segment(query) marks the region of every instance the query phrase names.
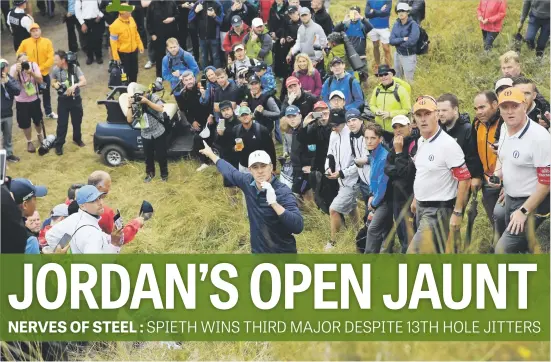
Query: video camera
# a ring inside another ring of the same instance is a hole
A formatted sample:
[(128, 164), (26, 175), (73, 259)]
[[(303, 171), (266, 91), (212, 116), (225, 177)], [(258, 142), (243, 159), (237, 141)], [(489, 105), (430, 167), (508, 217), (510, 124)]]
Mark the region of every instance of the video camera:
[(79, 65), (78, 62), (78, 56), (76, 52), (69, 51), (65, 54), (67, 54), (66, 60), (69, 65)]

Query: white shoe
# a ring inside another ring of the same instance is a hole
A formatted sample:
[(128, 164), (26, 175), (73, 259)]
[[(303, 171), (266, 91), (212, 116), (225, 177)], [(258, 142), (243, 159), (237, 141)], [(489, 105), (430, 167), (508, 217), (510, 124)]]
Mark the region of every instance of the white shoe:
[(149, 61), (148, 60), (144, 67), (145, 69), (149, 69), (153, 67), (152, 66), (155, 64), (153, 62)]
[(49, 118), (54, 119), (58, 119), (58, 115), (54, 112), (52, 112), (46, 116)]
[(329, 241), (324, 248), (325, 251), (328, 251), (334, 248), (335, 248), (335, 246), (334, 242)]
[(198, 172), (201, 172), (209, 167), (209, 165), (205, 164), (201, 164), (199, 168), (198, 167), (196, 171)]

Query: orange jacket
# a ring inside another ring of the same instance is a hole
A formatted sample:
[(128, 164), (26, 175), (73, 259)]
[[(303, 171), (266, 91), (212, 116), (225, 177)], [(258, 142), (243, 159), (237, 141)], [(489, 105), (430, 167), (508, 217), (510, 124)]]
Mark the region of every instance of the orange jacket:
[(499, 142), (496, 138), (496, 132), (502, 124), (500, 116), (498, 112), (487, 124), (475, 119), (473, 123), (473, 131), (476, 132), (477, 150), (479, 157), (482, 163), (485, 175), (493, 175), (496, 166), (497, 156), (490, 145)]
[(17, 51), (17, 54), (26, 53), (29, 61), (37, 63), (41, 71), (41, 74), (44, 76), (48, 75), (52, 66), (54, 62), (54, 51), (52, 41), (46, 38), (42, 37), (37, 39), (30, 37), (22, 41)]
[(119, 16), (109, 27), (110, 35), (110, 42), (114, 61), (120, 61), (119, 52), (126, 53), (131, 53), (137, 50), (143, 51), (144, 47), (138, 32), (135, 20), (131, 17), (125, 20)]

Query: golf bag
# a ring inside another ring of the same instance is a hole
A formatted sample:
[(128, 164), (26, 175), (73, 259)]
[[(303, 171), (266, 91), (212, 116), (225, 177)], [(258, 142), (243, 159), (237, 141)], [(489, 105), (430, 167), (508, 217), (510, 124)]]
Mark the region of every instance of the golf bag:
[(109, 61), (109, 69), (108, 67), (109, 76), (108, 87), (127, 86), (128, 82), (127, 76), (121, 63), (114, 60)]

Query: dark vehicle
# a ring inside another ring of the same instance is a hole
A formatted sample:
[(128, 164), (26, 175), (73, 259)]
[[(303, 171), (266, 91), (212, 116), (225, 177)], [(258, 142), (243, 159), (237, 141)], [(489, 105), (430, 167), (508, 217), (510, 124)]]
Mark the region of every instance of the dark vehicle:
[[(119, 86), (112, 89), (105, 100), (96, 101), (98, 105), (105, 105), (107, 112), (107, 120), (97, 124), (94, 136), (94, 150), (97, 154), (101, 154), (103, 160), (106, 165), (113, 167), (121, 165), (126, 160), (144, 159), (143, 147), (139, 122), (134, 122), (132, 126), (127, 122), (126, 115), (128, 108), (128, 95), (126, 86)], [(193, 140), (194, 134), (187, 123), (180, 114), (177, 105), (172, 103), (164, 103), (165, 127), (168, 133), (168, 157), (173, 159), (190, 155), (193, 147)], [(146, 87), (138, 85), (140, 91), (147, 90)]]

